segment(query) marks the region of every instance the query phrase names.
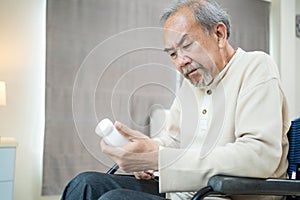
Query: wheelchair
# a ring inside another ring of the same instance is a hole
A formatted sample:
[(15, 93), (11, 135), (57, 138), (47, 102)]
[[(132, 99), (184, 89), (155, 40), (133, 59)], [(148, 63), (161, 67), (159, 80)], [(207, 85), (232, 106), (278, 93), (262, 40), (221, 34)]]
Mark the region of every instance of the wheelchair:
[(223, 175), (216, 175), (210, 178), (208, 182), (207, 186), (201, 189), (193, 196), (192, 200), (200, 200), (212, 194), (229, 195), (263, 195), (286, 196), (288, 200), (300, 200), (300, 117), (292, 122), (289, 131), (288, 131), (289, 149), (288, 159), (289, 163), (288, 171), (289, 179), (282, 179), (266, 178), (268, 179), (258, 178), (242, 177)]

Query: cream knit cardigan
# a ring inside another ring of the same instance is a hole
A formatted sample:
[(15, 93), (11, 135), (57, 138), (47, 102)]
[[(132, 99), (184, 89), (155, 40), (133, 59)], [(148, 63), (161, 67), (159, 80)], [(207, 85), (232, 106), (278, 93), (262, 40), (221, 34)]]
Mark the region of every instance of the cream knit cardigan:
[[(209, 178), (216, 174), (223, 174), (254, 177), (286, 177), (288, 145), (287, 134), (290, 123), (288, 116), (286, 101), (279, 78), (277, 66), (268, 55), (262, 52), (246, 52), (239, 48), (226, 67), (218, 75), (210, 86), (204, 89), (195, 88), (188, 81), (184, 80), (181, 88), (173, 103), (161, 137), (154, 139), (160, 144), (159, 157), (160, 192), (168, 192), (171, 199), (189, 199), (192, 191), (196, 191), (206, 185)], [(234, 199), (277, 199), (273, 197), (247, 197), (230, 197)]]

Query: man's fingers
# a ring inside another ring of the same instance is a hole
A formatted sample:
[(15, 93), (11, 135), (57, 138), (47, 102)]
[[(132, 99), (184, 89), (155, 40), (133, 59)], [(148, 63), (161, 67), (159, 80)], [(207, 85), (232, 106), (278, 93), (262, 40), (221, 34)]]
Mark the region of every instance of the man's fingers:
[(131, 129), (125, 125), (117, 121), (115, 121), (114, 125), (119, 132), (127, 137), (131, 136), (133, 131), (135, 131)]
[(142, 179), (141, 174), (140, 172), (134, 172), (134, 175), (136, 179)]
[(125, 151), (120, 148), (109, 145), (103, 140), (105, 139), (102, 139), (100, 143), (102, 152), (108, 155), (113, 156), (117, 155), (121, 155), (122, 154), (120, 153)]
[(101, 150), (102, 152), (108, 154), (109, 153), (109, 149), (111, 148), (109, 144), (108, 146), (107, 142), (106, 144), (103, 138), (100, 142)]
[(116, 121), (114, 125), (115, 125), (116, 128), (121, 134), (130, 139), (134, 139), (136, 138), (143, 139), (148, 138), (147, 136), (143, 134), (138, 131), (130, 129), (130, 128), (123, 124), (117, 121)]
[(134, 175), (136, 179), (144, 179), (148, 180), (153, 178), (154, 177), (150, 174), (142, 171), (143, 172), (134, 172)]

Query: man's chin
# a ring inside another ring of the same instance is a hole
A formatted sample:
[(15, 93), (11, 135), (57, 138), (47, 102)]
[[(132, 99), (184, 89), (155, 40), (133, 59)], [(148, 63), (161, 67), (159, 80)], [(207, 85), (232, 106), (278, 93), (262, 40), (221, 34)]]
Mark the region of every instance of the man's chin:
[(196, 81), (189, 79), (188, 79), (190, 83), (194, 86), (198, 88), (203, 89), (207, 88), (207, 86), (208, 86), (214, 81), (212, 80), (208, 83), (204, 83), (206, 82), (202, 80)]
[(194, 81), (190, 79), (188, 79), (193, 86), (201, 89), (202, 88), (206, 87), (206, 85), (202, 82), (198, 81)]

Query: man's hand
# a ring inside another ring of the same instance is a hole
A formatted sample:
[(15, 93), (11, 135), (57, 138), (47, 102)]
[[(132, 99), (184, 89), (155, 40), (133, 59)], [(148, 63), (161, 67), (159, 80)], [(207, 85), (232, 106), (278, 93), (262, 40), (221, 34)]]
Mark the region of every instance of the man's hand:
[(154, 172), (154, 170), (146, 170), (148, 171), (134, 172), (134, 175), (137, 180), (138, 179), (143, 179), (147, 180), (156, 178), (155, 177)]
[(117, 121), (115, 124), (116, 129), (123, 135), (129, 139), (129, 142), (125, 145), (120, 147), (116, 147), (106, 144), (104, 140), (101, 141), (102, 152), (108, 155), (119, 165), (120, 169), (126, 172), (131, 172), (144, 171), (150, 169), (157, 170), (158, 166), (158, 151), (159, 147), (156, 142), (140, 132), (135, 130), (133, 130), (124, 125)]

